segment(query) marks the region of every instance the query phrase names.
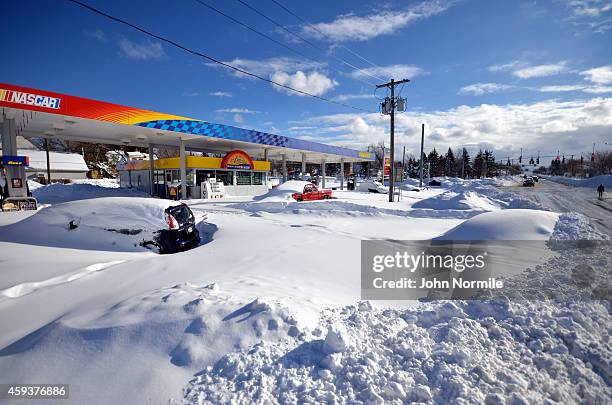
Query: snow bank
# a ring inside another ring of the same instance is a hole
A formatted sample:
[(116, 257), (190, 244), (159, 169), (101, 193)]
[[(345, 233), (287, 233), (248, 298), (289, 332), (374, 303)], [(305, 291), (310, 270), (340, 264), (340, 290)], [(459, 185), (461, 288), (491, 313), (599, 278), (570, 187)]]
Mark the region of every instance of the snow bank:
[(489, 211), (496, 211), (500, 209), (532, 209), (537, 210), (543, 208), (540, 204), (514, 193), (500, 190), (497, 186), (511, 180), (505, 179), (501, 182), (496, 179), (466, 180), (455, 178), (442, 178), (440, 179), (448, 188), (446, 191), (415, 203), (412, 208), (441, 211), (446, 210), (451, 214), (455, 211), (470, 211), (474, 214)]
[(56, 204), (70, 201), (90, 199), (104, 197), (147, 197), (148, 194), (132, 189), (128, 189), (115, 187), (112, 182), (96, 182), (96, 184), (82, 183), (67, 184), (55, 183), (45, 186), (38, 187), (32, 191), (33, 195), (39, 203), (48, 204)]
[(119, 188), (120, 186), (119, 179), (105, 178), (100, 179), (79, 179), (73, 180), (73, 183), (80, 184), (89, 184), (107, 188)]
[[(3, 227), (0, 240), (12, 242), (81, 249), (129, 251), (140, 251), (145, 249), (138, 244), (144, 240), (152, 240), (155, 231), (166, 228), (164, 210), (177, 202), (147, 198), (125, 197), (107, 197), (63, 203), (41, 209), (35, 214), (17, 223)], [(69, 221), (77, 225), (76, 229), (69, 230)]]
[(576, 187), (584, 187), (596, 189), (595, 188), (602, 184), (608, 189), (612, 189), (612, 175), (601, 175), (585, 179), (573, 178), (558, 176), (546, 176), (546, 179), (560, 183)]
[(588, 218), (581, 214), (574, 212), (560, 214), (559, 219), (551, 236), (551, 240), (595, 240), (608, 239), (607, 236), (600, 233), (592, 226)]
[(563, 306), (541, 302), (529, 303), (458, 301), (425, 304), (415, 309), (375, 309), (366, 302), (327, 312), (321, 326), (302, 338), (290, 338), (277, 343), (260, 342), (250, 349), (228, 354), (212, 366), (206, 368), (192, 380), (185, 391), (185, 400), (190, 403), (405, 403), (409, 402), (522, 404), (554, 402), (567, 403), (604, 403), (611, 400), (609, 360), (612, 350), (606, 343), (609, 330), (597, 325), (610, 325), (609, 304), (580, 302)]
[(427, 199), (415, 203), (412, 207), (416, 208), (442, 210), (473, 210), (478, 212), (489, 211), (495, 211), (500, 209), (499, 205), (495, 203), (487, 197), (472, 191), (464, 192), (448, 191)]
[(262, 195), (254, 197), (254, 201), (265, 202), (279, 202), (296, 201), (290, 196), (297, 192), (303, 192), (305, 186), (312, 183), (304, 181), (294, 180), (289, 180), (272, 189), (266, 193)]
[(32, 180), (28, 180), (27, 182), (29, 190), (32, 192), (35, 190), (39, 188), (44, 187), (42, 184), (36, 181)]
[(505, 210), (494, 212), (483, 213), (469, 219), (437, 238), (444, 240), (548, 240), (553, 232), (560, 214), (544, 211), (520, 209), (514, 210)]

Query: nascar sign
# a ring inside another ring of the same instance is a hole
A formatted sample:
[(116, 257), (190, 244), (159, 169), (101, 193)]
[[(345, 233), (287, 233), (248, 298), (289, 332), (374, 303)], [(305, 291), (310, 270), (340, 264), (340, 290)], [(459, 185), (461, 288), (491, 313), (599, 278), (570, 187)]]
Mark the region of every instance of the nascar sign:
[(0, 101), (21, 104), (53, 109), (60, 109), (61, 98), (46, 96), (37, 94), (4, 89), (0, 89)]

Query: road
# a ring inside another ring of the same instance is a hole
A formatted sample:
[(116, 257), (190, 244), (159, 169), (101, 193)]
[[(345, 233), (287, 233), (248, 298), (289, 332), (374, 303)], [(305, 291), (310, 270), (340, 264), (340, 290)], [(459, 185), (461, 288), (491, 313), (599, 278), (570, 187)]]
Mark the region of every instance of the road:
[(540, 179), (535, 187), (524, 187), (521, 185), (506, 187), (513, 191), (533, 200), (539, 202), (545, 207), (555, 212), (577, 212), (582, 214), (589, 218), (594, 227), (600, 232), (612, 237), (612, 196), (610, 192), (607, 192), (603, 201), (598, 200), (596, 191), (594, 189), (579, 187), (574, 187), (565, 185), (544, 179)]

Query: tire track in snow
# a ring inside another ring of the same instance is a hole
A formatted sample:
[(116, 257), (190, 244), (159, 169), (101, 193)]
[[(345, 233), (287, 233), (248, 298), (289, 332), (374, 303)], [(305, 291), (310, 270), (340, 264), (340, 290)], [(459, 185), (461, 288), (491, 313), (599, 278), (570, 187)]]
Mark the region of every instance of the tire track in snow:
[(79, 279), (90, 274), (100, 271), (124, 262), (126, 260), (117, 260), (108, 262), (96, 263), (88, 266), (83, 269), (44, 280), (35, 282), (27, 282), (16, 285), (0, 291), (0, 301), (17, 298), (30, 294), (40, 289), (68, 283)]

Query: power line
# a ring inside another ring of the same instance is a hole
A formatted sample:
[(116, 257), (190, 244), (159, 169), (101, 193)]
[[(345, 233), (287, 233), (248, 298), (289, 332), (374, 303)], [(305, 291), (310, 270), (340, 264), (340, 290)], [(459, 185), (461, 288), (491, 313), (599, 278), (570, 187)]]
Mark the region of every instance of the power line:
[(201, 0), (195, 0), (196, 2), (205, 7), (221, 15), (239, 25), (285, 48), (303, 57), (314, 61), (313, 59), (301, 52), (287, 45), (252, 27), (225, 13)]
[(277, 82), (271, 79), (266, 78), (259, 75), (237, 67), (186, 47), (174, 41), (153, 33), (122, 19), (115, 17), (78, 0), (66, 0), (72, 3), (76, 4), (106, 18), (110, 19), (114, 21), (128, 26), (144, 34), (171, 45), (184, 51), (203, 58), (220, 65), (245, 75), (250, 76), (296, 93), (315, 98), (327, 102), (345, 107), (370, 113), (370, 111), (357, 107), (306, 92)]
[[(236, 0), (254, 12), (288, 33), (321, 52), (325, 53), (326, 51), (300, 35), (290, 30), (284, 26), (249, 4), (242, 0)], [(379, 78), (337, 56), (332, 54), (331, 56), (338, 61), (350, 67), (355, 70), (359, 71), (366, 75), (371, 77), (377, 80), (381, 80)], [(356, 79), (370, 86), (376, 86), (372, 83), (370, 83), (357, 78)]]
[[(280, 42), (266, 34), (248, 25), (208, 4), (201, 0), (194, 0), (202, 5), (234, 22), (239, 25), (250, 30), (263, 37), (293, 52), (303, 57), (316, 63), (322, 63), (316, 60), (301, 52), (296, 50), (289, 46)], [(361, 81), (368, 85), (372, 86), (373, 84), (367, 82)]]
[[(292, 15), (314, 30), (320, 34), (324, 37), (327, 35), (322, 32), (316, 27), (305, 20), (295, 13), (288, 9), (288, 8), (281, 4), (276, 0), (270, 0), (288, 13)], [(360, 55), (351, 49), (344, 45), (339, 43), (335, 43), (335, 45), (339, 46), (346, 50), (355, 56), (368, 63), (374, 67), (380, 68), (380, 66)], [(375, 79), (383, 81), (385, 80), (377, 77)]]

